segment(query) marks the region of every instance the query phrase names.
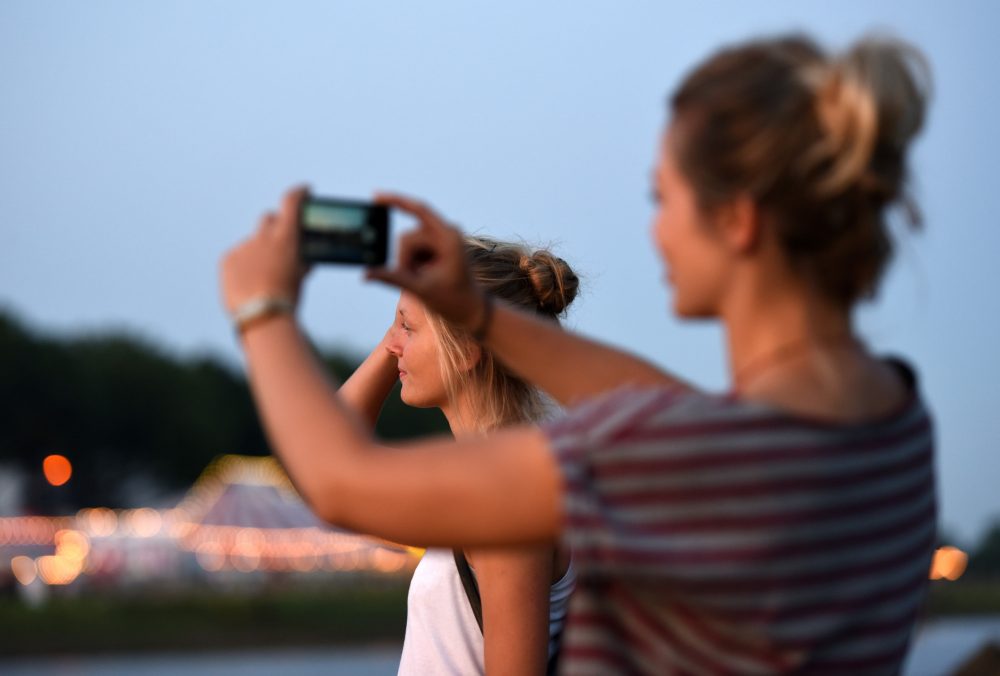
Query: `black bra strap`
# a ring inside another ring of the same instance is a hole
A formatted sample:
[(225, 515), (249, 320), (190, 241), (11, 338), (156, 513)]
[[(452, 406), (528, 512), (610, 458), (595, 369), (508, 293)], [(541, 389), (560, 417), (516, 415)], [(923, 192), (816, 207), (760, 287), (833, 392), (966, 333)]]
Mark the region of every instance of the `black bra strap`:
[[(483, 632), (482, 603), (477, 582), (462, 549), (453, 549), (453, 555), (463, 586), (481, 633)], [(549, 656), (546, 672), (547, 676), (554, 676), (557, 671), (559, 653), (556, 651)], [(561, 642), (563, 626), (554, 638), (557, 645)]]
[(456, 565), (467, 597), (481, 632), (483, 631), (482, 604), (477, 582), (462, 549), (454, 549), (453, 552)]

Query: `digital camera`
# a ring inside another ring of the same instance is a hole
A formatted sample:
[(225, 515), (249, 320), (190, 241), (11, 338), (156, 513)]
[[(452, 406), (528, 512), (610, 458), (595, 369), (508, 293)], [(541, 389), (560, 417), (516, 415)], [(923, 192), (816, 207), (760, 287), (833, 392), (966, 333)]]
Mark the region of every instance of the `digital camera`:
[(389, 228), (389, 207), (361, 201), (308, 196), (302, 202), (298, 219), (300, 240), (300, 258), (307, 263), (332, 263), (374, 266), (386, 264)]

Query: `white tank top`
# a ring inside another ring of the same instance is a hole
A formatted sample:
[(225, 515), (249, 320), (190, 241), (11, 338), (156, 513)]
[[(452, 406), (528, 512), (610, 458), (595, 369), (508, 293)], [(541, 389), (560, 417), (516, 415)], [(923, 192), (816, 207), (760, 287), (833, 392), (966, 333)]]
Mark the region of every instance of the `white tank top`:
[[(417, 566), (412, 577), (408, 595), (408, 610), (405, 636), (398, 676), (468, 675), (484, 674), (484, 640), (472, 610), (450, 549), (428, 549)], [(575, 572), (571, 561), (566, 574), (550, 588), (549, 633), (550, 637), (549, 652), (556, 647), (553, 639), (561, 629), (565, 621), (569, 598), (575, 585)]]

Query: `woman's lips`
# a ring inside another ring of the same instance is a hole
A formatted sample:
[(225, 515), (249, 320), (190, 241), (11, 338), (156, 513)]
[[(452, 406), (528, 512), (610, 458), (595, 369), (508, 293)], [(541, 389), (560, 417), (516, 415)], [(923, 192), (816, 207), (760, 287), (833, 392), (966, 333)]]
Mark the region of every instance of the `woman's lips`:
[(402, 378), (407, 375), (407, 372), (402, 370), (400, 370), (399, 373), (399, 378)]

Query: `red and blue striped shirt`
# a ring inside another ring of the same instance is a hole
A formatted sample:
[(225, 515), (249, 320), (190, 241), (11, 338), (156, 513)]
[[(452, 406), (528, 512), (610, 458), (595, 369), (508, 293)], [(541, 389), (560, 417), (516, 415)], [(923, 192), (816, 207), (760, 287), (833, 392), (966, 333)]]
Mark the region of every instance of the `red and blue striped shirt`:
[(893, 674), (900, 670), (924, 595), (935, 538), (936, 508), (932, 426), (928, 413), (916, 394), (895, 414), (876, 422), (856, 425), (830, 424), (794, 416), (761, 404), (674, 389), (622, 390), (592, 400), (545, 428), (563, 469), (566, 536), (579, 576), (563, 644), (560, 669), (565, 674), (735, 674), (812, 673)]

